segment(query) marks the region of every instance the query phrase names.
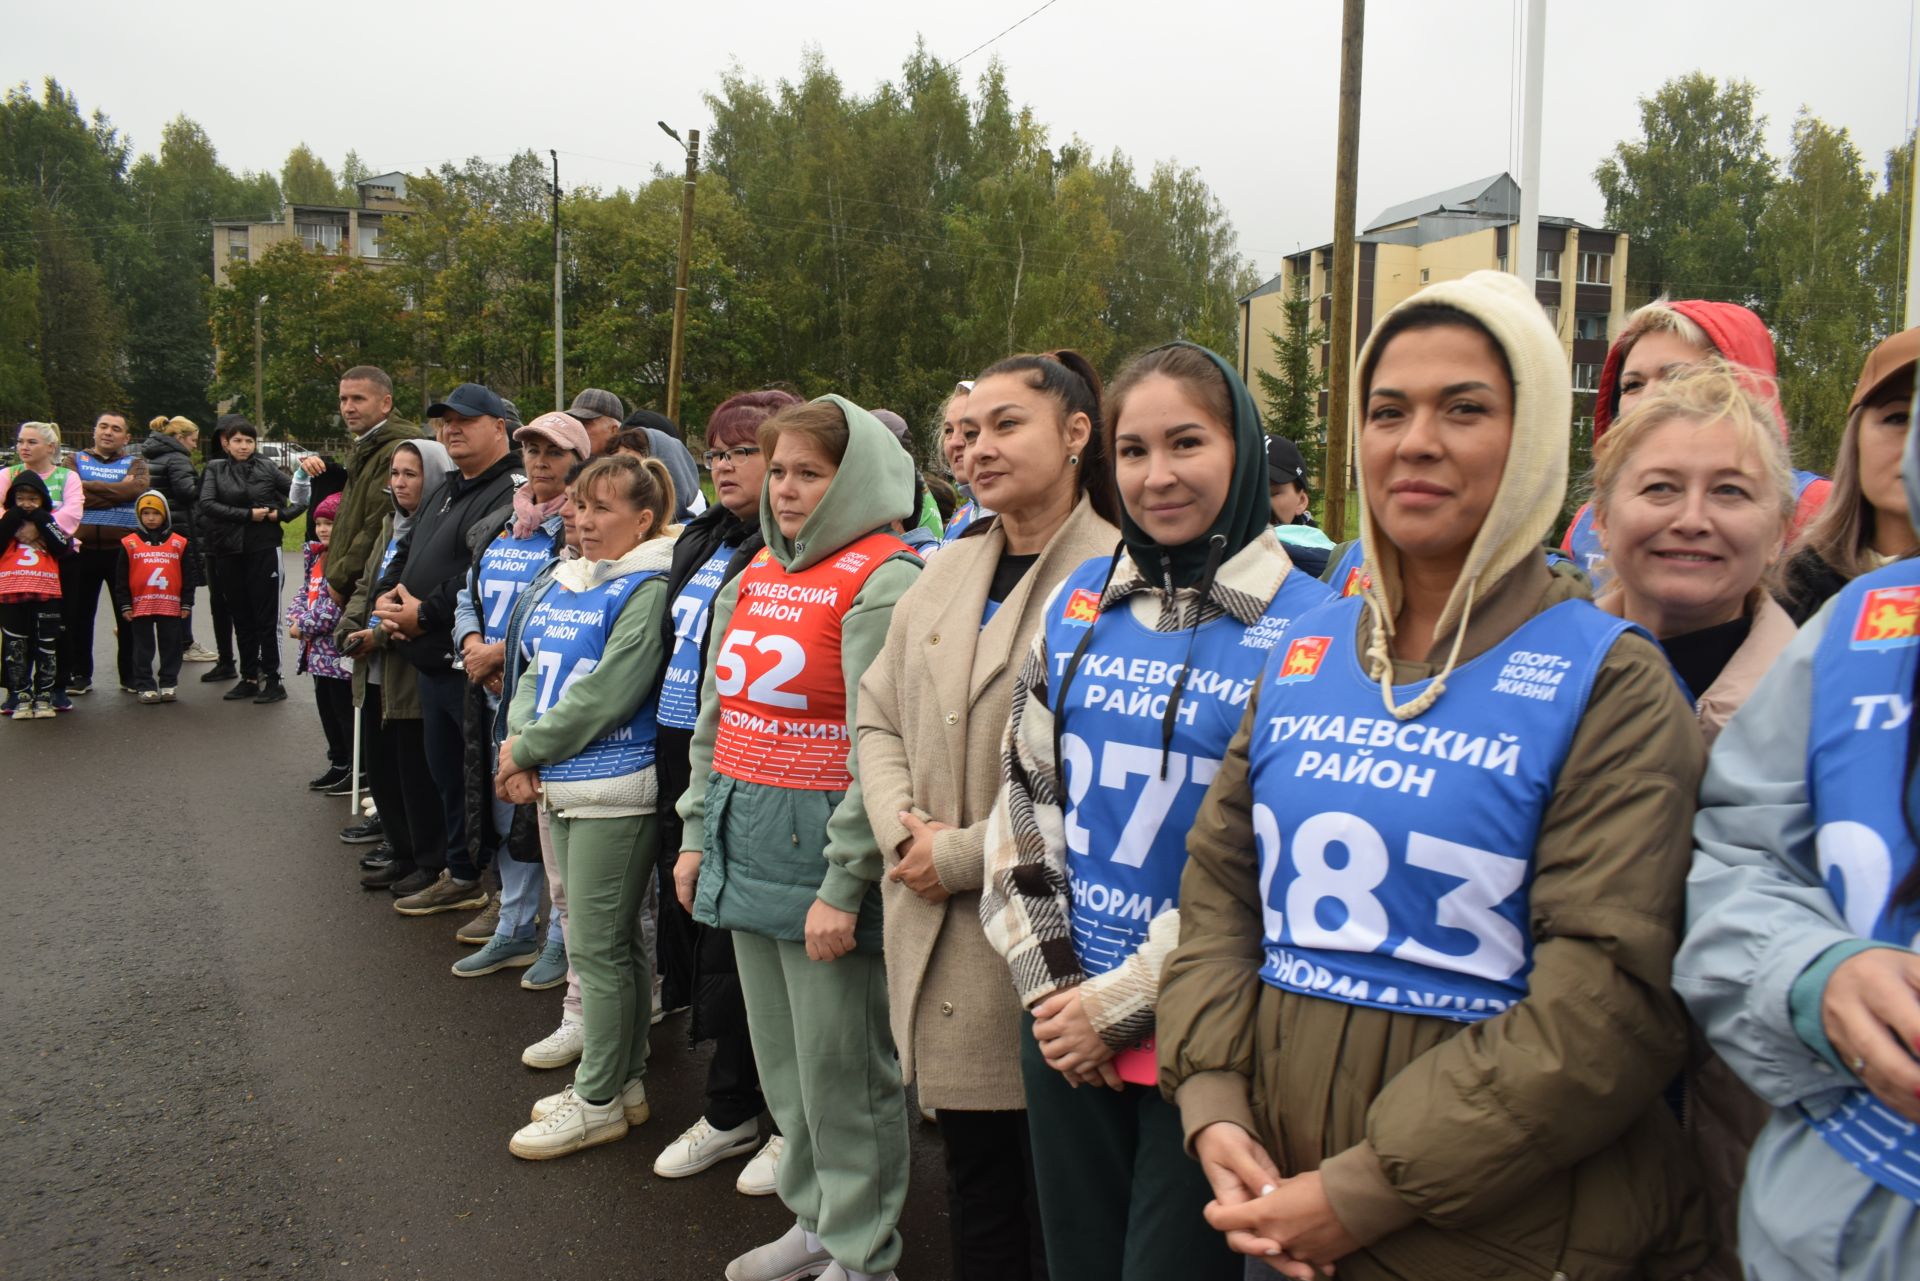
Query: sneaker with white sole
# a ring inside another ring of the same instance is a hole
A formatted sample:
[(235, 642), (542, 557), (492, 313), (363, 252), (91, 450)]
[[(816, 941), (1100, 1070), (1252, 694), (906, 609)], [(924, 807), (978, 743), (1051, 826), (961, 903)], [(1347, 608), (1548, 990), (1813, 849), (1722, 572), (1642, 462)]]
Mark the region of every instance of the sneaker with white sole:
[(394, 907), (397, 912), (411, 916), (422, 916), (463, 909), (482, 908), (488, 903), (488, 894), (478, 881), (462, 881), (454, 879), (449, 872), (442, 870), (434, 881), (412, 894), (395, 899)]
[[(627, 1123), (635, 1126), (643, 1124), (650, 1119), (650, 1109), (644, 1089), (644, 1078), (634, 1078), (624, 1086), (613, 1103), (620, 1105)], [(576, 1096), (573, 1085), (569, 1084), (561, 1092), (538, 1099), (531, 1110), (531, 1119), (538, 1121), (552, 1111), (564, 1105), (565, 1101)]]
[(670, 1144), (653, 1163), (652, 1170), (657, 1176), (669, 1179), (683, 1178), (699, 1173), (728, 1158), (751, 1151), (758, 1142), (758, 1127), (755, 1118), (729, 1130), (717, 1130), (703, 1116)]
[(800, 1281), (804, 1278), (816, 1278), (834, 1262), (815, 1236), (810, 1247), (806, 1230), (797, 1221), (782, 1237), (733, 1259), (725, 1270), (726, 1281)]
[(818, 1276), (818, 1281), (853, 1281), (857, 1278), (870, 1279), (870, 1281), (898, 1281), (898, 1273), (891, 1271), (885, 1274), (872, 1274), (854, 1273), (836, 1261)]
[(508, 1147), (513, 1155), (530, 1160), (552, 1159), (625, 1137), (631, 1127), (618, 1098), (598, 1107), (581, 1098), (569, 1088), (558, 1097), (557, 1105), (541, 1115), (536, 1104), (536, 1119), (515, 1132)]
[(584, 1046), (584, 1029), (582, 1021), (564, 1017), (557, 1029), (546, 1037), (526, 1048), (521, 1055), (522, 1064), (537, 1069), (550, 1069), (562, 1067), (577, 1060), (581, 1056)]
[(538, 946), (532, 939), (516, 939), (495, 935), (482, 947), (453, 964), (451, 968), (453, 975), (464, 978), (485, 976), (510, 967), (524, 967), (532, 965), (538, 954)]
[(542, 948), (538, 958), (522, 977), (520, 983), (522, 988), (534, 991), (544, 990), (559, 986), (567, 981), (569, 965), (564, 938), (558, 937), (559, 931), (550, 927), (549, 936)]
[(784, 1145), (783, 1135), (773, 1135), (742, 1171), (736, 1182), (736, 1191), (746, 1196), (767, 1196), (776, 1194), (778, 1166)]
[(198, 644), (196, 644), (186, 649), (182, 656), (183, 662), (202, 663), (208, 663), (217, 662), (219, 657), (217, 653)]

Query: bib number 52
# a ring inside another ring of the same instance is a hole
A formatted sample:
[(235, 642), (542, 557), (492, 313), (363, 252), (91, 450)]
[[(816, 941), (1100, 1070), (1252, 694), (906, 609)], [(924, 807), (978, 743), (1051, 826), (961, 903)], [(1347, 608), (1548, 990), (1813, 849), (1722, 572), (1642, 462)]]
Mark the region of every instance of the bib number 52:
[[(779, 634), (758, 635), (753, 631), (729, 630), (714, 660), (716, 691), (723, 696), (737, 696), (744, 686), (748, 700), (765, 706), (804, 711), (807, 706), (806, 695), (788, 690), (784, 687), (804, 670), (806, 657), (803, 647), (791, 637)], [(772, 666), (748, 684), (748, 649), (775, 658)]]

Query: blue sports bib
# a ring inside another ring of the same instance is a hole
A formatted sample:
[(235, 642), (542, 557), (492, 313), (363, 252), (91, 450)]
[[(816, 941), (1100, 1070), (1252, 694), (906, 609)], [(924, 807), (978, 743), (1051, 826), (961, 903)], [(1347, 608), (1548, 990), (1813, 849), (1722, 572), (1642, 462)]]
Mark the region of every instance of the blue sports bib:
[[(1271, 986), (1358, 1005), (1471, 1022), (1499, 1013), (1526, 995), (1532, 952), (1528, 900), (1538, 831), (1601, 663), (1628, 625), (1581, 601), (1564, 602), (1535, 617), (1494, 648), (1449, 674), (1445, 696), (1417, 719), (1401, 722), (1384, 713), (1379, 686), (1364, 672), (1354, 642), (1363, 601), (1343, 600), (1295, 620), (1267, 660), (1250, 749), (1250, 775), (1267, 959), (1260, 976)], [(1410, 701), (1425, 685), (1396, 686), (1396, 702)]]
[[(1146, 940), (1152, 918), (1174, 906), (1187, 857), (1185, 843), (1202, 799), (1245, 712), (1246, 702), (1269, 649), (1293, 617), (1331, 599), (1327, 586), (1300, 572), (1289, 572), (1261, 620), (1250, 628), (1225, 615), (1192, 631), (1157, 632), (1138, 622), (1124, 602), (1108, 614), (1098, 609), (1110, 558), (1088, 560), (1066, 578), (1044, 623), (1050, 686), (1066, 698), (1060, 716), (1068, 877), (1073, 900), (1071, 930), (1081, 966), (1089, 974), (1105, 973), (1133, 954)], [(1184, 660), (1191, 664), (1162, 774), (1162, 719)], [(1090, 626), (1094, 631), (1071, 685), (1061, 688), (1070, 657)]]
[[(576, 680), (597, 668), (619, 613), (641, 583), (659, 574), (651, 571), (620, 575), (583, 592), (573, 592), (556, 579), (529, 616), (522, 637), (523, 653), (539, 675), (535, 720), (553, 707)], [(634, 773), (654, 763), (656, 726), (654, 698), (649, 694), (626, 723), (593, 742), (572, 759), (541, 768), (542, 779), (571, 782), (611, 778)]]
[(701, 645), (706, 632), (712, 603), (722, 583), (725, 570), (736, 549), (724, 542), (687, 582), (670, 605), (675, 627), (673, 650), (666, 665), (658, 705), (658, 723), (664, 727), (691, 731), (696, 725), (702, 676)]
[[(99, 461), (90, 451), (80, 450), (73, 454), (73, 469), (83, 482), (102, 483), (119, 483), (127, 480), (133, 461), (130, 453), (110, 462)], [(134, 501), (130, 501), (113, 507), (87, 509), (82, 519), (87, 524), (134, 529), (139, 527)]]
[(544, 530), (537, 528), (529, 538), (515, 539), (504, 533), (492, 540), (483, 551), (476, 569), (477, 596), (474, 602), (482, 624), (483, 638), (489, 644), (501, 641), (505, 636), (514, 603), (556, 553), (556, 539)]

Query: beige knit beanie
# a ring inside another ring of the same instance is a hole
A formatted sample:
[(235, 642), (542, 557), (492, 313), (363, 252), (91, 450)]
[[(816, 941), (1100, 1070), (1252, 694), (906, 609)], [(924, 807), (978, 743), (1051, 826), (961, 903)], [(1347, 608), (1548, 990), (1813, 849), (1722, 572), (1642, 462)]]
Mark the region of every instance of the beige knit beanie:
[[(1463, 643), (1474, 597), (1531, 555), (1537, 555), (1563, 504), (1567, 485), (1572, 406), (1570, 371), (1565, 351), (1529, 287), (1506, 273), (1479, 270), (1459, 280), (1433, 284), (1395, 307), (1375, 330), (1375, 336), (1395, 312), (1439, 304), (1464, 312), (1483, 324), (1506, 355), (1514, 380), (1514, 423), (1506, 467), (1493, 504), (1474, 541), (1436, 627), (1435, 639), (1453, 634), (1453, 645), (1446, 663), (1422, 695), (1403, 707), (1394, 706), (1389, 645), (1402, 591), (1397, 549), (1385, 538), (1368, 506), (1363, 460), (1358, 462), (1361, 539), (1370, 582), (1365, 594), (1376, 625), (1368, 654), (1370, 674), (1381, 683), (1385, 707), (1402, 721), (1418, 715), (1440, 697)], [(1364, 430), (1366, 386), (1359, 386), (1353, 401), (1354, 439)], [(1375, 338), (1369, 338), (1355, 367), (1367, 371), (1375, 355)]]

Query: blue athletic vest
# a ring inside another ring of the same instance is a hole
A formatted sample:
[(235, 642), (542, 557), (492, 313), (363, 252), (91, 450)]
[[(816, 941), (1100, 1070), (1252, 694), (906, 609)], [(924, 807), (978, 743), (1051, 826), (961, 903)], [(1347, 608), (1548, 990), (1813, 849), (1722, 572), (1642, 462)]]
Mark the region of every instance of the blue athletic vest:
[(1358, 595), (1363, 590), (1365, 581), (1363, 544), (1357, 539), (1350, 543), (1326, 578), (1334, 594), (1343, 597)]
[(947, 523), (941, 540), (943, 545), (960, 537), (980, 513), (977, 503), (969, 500), (959, 506)]
[(529, 538), (515, 539), (503, 532), (484, 548), (476, 570), (477, 595), (474, 604), (481, 621), (484, 641), (490, 644), (504, 639), (514, 603), (556, 553), (556, 539), (544, 529), (537, 528)]
[[(1587, 574), (1596, 592), (1613, 577), (1605, 564), (1605, 554), (1594, 526), (1593, 509), (1590, 501), (1579, 509), (1567, 535), (1566, 549), (1574, 564)], [(1812, 472), (1794, 469), (1794, 494), (1796, 503), (1811, 484), (1824, 478)]]
[(723, 543), (687, 582), (670, 605), (675, 627), (674, 647), (664, 672), (658, 707), (658, 723), (663, 727), (692, 730), (696, 723), (702, 677), (701, 644), (707, 630), (711, 606), (736, 547)]
[[(1250, 775), (1267, 959), (1260, 976), (1269, 985), (1351, 1004), (1472, 1022), (1499, 1013), (1526, 995), (1532, 958), (1528, 903), (1538, 831), (1600, 665), (1621, 633), (1633, 626), (1580, 601), (1563, 602), (1530, 620), (1494, 648), (1448, 674), (1444, 696), (1419, 718), (1401, 723), (1383, 711), (1380, 688), (1364, 671), (1354, 641), (1363, 601), (1342, 600), (1296, 620), (1274, 646), (1263, 674), (1250, 751)], [(1426, 687), (1420, 682), (1394, 688), (1396, 702), (1405, 703)]]
[[(1920, 562), (1906, 559), (1854, 580), (1835, 598), (1828, 628), (1815, 652), (1807, 772), (1819, 869), (1837, 908), (1857, 934), (1911, 950), (1920, 944), (1920, 909), (1892, 904), (1892, 893), (1913, 866), (1917, 855), (1901, 808), (1907, 792), (1904, 771), (1916, 660), (1920, 660)], [(1807, 1119), (1835, 1150), (1875, 1183), (1920, 1202), (1920, 1128), (1900, 1117), (1863, 1088), (1851, 1091), (1842, 1107), (1822, 1120)]]
[[(72, 455), (75, 471), (83, 482), (104, 483), (118, 483), (126, 480), (134, 460), (130, 452), (111, 462), (103, 462), (87, 450), (79, 450)], [(84, 524), (118, 527), (130, 529), (139, 528), (134, 500), (116, 506), (104, 508), (88, 508), (82, 518)]]
[[(1061, 717), (1068, 877), (1073, 900), (1071, 931), (1083, 970), (1105, 974), (1144, 944), (1152, 918), (1174, 905), (1186, 859), (1186, 836), (1233, 733), (1270, 647), (1292, 618), (1332, 598), (1325, 585), (1301, 572), (1289, 572), (1262, 618), (1251, 628), (1226, 615), (1192, 631), (1157, 632), (1140, 623), (1124, 603), (1108, 614), (1097, 610), (1110, 559), (1099, 556), (1069, 574), (1044, 625), (1050, 682), (1058, 703), (1064, 670), (1090, 625), (1095, 632), (1057, 715)], [(1162, 718), (1192, 638), (1191, 667), (1162, 777)]]
[[(556, 579), (529, 616), (522, 637), (523, 654), (540, 675), (535, 720), (558, 702), (575, 679), (594, 670), (603, 655), (616, 620), (636, 588), (659, 573), (652, 571), (620, 575), (583, 592), (572, 592)], [(626, 724), (595, 740), (574, 758), (541, 768), (542, 779), (571, 782), (610, 778), (634, 773), (654, 763), (656, 730), (655, 697), (650, 693)]]

